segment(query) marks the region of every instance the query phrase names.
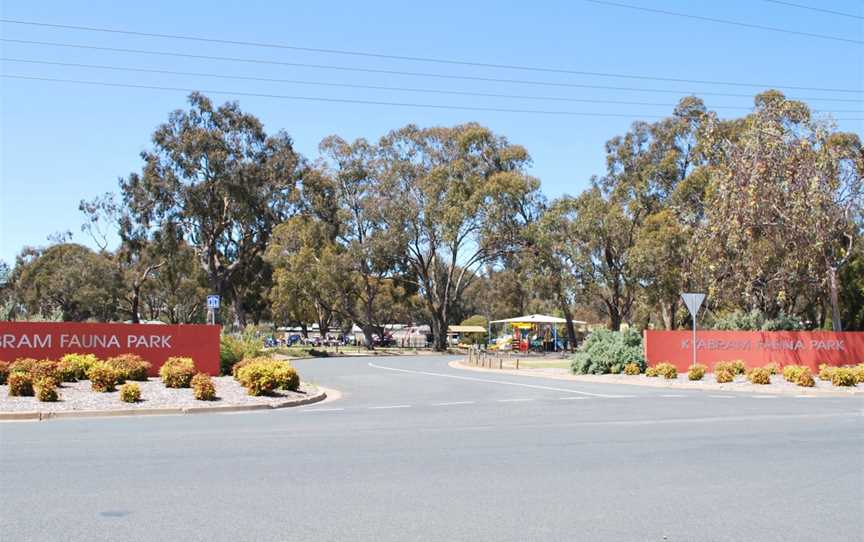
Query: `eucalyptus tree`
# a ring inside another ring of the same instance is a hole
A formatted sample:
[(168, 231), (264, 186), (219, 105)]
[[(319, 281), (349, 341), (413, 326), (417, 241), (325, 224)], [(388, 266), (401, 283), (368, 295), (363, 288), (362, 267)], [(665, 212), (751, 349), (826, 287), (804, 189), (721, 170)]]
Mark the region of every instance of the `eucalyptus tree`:
[(512, 247), (516, 236), (524, 225), (534, 219), (536, 199), (539, 195), (539, 182), (524, 172), (530, 161), (527, 151), (477, 124), (471, 123), (448, 128), (440, 127), (422, 129), (411, 125), (387, 134), (379, 143), (382, 163), (382, 188), (391, 198), (382, 211), (390, 235), (398, 239), (430, 316), (436, 349), (446, 349), (447, 326), (452, 322), (454, 306), (481, 267)]
[(153, 134), (153, 149), (142, 153), (143, 169), (121, 180), (120, 186), (124, 203), (133, 219), (145, 229), (157, 228), (164, 220), (177, 224), (189, 244), (195, 251), (207, 276), (210, 291), (232, 301), (235, 323), (245, 325), (246, 314), (238, 288), (240, 279), (253, 267), (259, 265), (273, 228), (296, 212), (299, 185), (306, 167), (304, 160), (293, 148), (292, 140), (283, 131), (268, 137), (259, 119), (242, 111), (236, 102), (229, 102), (217, 107), (201, 93), (192, 93), (189, 97), (189, 110), (176, 110)]

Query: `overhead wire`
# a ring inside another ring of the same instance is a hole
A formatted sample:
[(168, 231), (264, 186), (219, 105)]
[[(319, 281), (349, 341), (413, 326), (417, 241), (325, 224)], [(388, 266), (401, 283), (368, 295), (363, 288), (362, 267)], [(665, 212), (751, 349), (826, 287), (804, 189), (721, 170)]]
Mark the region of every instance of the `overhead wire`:
[[(652, 106), (674, 108), (676, 104), (666, 103), (612, 100), (551, 96), (520, 95), (425, 88), (400, 87), (346, 83), (248, 76), (144, 68), (49, 61), (41, 60), (0, 57), (0, 61), (18, 63), (81, 68), (140, 73), (145, 73), (240, 80), (331, 87), (420, 93), (531, 100), (540, 101), (554, 101), (619, 105)], [(824, 110), (816, 109), (815, 112), (826, 113), (859, 113), (863, 110)], [(711, 109), (748, 110), (752, 107), (715, 105)]]
[[(424, 72), (321, 64), (213, 55), (208, 55), (174, 52), (99, 46), (61, 42), (48, 42), (36, 40), (27, 40), (8, 38), (0, 38), (0, 42), (90, 50), (205, 60), (223, 61), (261, 65), (269, 65), (339, 71), (431, 78), (449, 80), (459, 80), (529, 85), (564, 88), (586, 88), (606, 90), (616, 90), (651, 93), (682, 94), (698, 94), (706, 96), (719, 96), (752, 98), (752, 94), (730, 93), (723, 92), (649, 88), (616, 86), (581, 83), (531, 80)], [(853, 103), (859, 103), (862, 99), (823, 97), (801, 98), (796, 99), (812, 101), (816, 100)], [(789, 89), (821, 91), (829, 91), (830, 89), (807, 87), (781, 87)], [(864, 92), (838, 89), (834, 92)]]
[(761, 0), (764, 2), (807, 10), (855, 19), (864, 20), (864, 16), (828, 9), (791, 2), (780, 0)]
[[(236, 96), (258, 97), (287, 100), (338, 103), (389, 106), (443, 110), (495, 112), (546, 115), (559, 116), (578, 116), (624, 118), (633, 118), (633, 117), (662, 119), (667, 117), (662, 115), (642, 115), (622, 113), (588, 112), (506, 108), (450, 105), (351, 99), (310, 96), (276, 94), (226, 90), (119, 83), (30, 76), (2, 73), (0, 78), (37, 81), (69, 83), (96, 86), (184, 92), (199, 92), (203, 93)], [(862, 121), (864, 118), (847, 118), (845, 119), (833, 119), (839, 121)]]
[[(0, 23), (114, 34), (134, 36), (247, 46), (329, 54), (355, 56), (396, 60), (454, 65), (551, 73), (672, 82), (749, 87), (780, 87), (795, 90), (808, 90), (863, 93), (862, 89), (838, 89), (757, 83), (650, 76), (642, 74), (632, 74), (579, 70), (562, 68), (494, 63), (454, 59), (389, 54), (355, 50), (323, 48), (274, 43), (174, 34), (137, 31), (103, 27), (50, 23), (35, 21), (5, 18), (0, 18)], [(663, 11), (596, 0), (585, 0), (590, 2), (656, 11)]]

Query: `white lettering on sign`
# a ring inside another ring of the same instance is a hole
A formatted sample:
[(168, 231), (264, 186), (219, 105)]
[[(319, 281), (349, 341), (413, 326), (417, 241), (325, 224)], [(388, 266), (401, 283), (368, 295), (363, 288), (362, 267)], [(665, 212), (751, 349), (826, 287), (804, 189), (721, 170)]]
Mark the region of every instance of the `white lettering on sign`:
[(127, 348), (171, 348), (171, 335), (152, 335), (148, 336), (144, 335), (129, 335), (127, 338)]
[(41, 335), (35, 334), (31, 335), (23, 334), (17, 336), (13, 334), (3, 334), (0, 338), (0, 347), (5, 348), (50, 348), (52, 344), (52, 335)]
[[(696, 346), (698, 350), (770, 350), (774, 351), (783, 350), (793, 351), (806, 350), (819, 350), (846, 351), (844, 340), (812, 340), (807, 343), (803, 340), (781, 339), (759, 341), (753, 342), (749, 340), (697, 339)], [(690, 350), (691, 343), (690, 339), (682, 339), (680, 345), (681, 350)]]

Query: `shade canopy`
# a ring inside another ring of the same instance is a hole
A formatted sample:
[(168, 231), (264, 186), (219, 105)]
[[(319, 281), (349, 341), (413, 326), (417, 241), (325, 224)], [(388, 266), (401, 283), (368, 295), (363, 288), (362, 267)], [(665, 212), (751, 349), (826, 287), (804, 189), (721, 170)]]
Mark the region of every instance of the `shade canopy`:
[(487, 329), (483, 326), (471, 325), (449, 325), (448, 328), (448, 333), (486, 333)]
[[(547, 315), (537, 314), (532, 314), (530, 315), (522, 316), (506, 319), (493, 321), (489, 323), (533, 323), (561, 324), (566, 323), (566, 319)], [(574, 320), (573, 324), (585, 324), (586, 322)]]

